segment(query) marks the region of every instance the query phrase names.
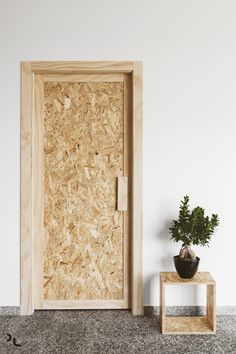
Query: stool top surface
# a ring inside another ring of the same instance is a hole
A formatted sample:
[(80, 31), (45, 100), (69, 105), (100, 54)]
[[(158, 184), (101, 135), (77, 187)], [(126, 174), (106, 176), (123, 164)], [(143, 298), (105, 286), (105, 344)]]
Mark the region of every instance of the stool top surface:
[(177, 272), (160, 272), (160, 277), (161, 283), (166, 284), (190, 284), (188, 285), (197, 284), (204, 284), (208, 285), (215, 284), (215, 280), (214, 280), (209, 272), (197, 272), (194, 277), (190, 279), (186, 279), (180, 278)]

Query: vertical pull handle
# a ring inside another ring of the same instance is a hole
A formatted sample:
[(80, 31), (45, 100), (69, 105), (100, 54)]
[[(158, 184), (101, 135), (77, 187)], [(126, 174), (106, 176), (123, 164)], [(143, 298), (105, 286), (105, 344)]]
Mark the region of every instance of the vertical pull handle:
[(128, 207), (128, 177), (117, 177), (117, 210), (120, 211), (127, 211)]

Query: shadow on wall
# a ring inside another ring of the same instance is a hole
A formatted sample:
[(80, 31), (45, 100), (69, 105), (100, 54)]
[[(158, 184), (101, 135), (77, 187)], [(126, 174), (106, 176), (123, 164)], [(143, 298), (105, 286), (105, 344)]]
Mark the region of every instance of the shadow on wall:
[(159, 271), (169, 271), (173, 270), (173, 250), (170, 249), (170, 243), (169, 228), (171, 223), (171, 219), (168, 219), (164, 224), (163, 228), (157, 232), (155, 236), (157, 237), (158, 241), (158, 246), (160, 251), (159, 254), (157, 271), (155, 272), (146, 279), (144, 283), (145, 294), (145, 300), (147, 304), (152, 304), (156, 303), (159, 298)]
[(168, 271), (173, 269), (173, 250), (170, 250), (170, 246), (171, 242), (170, 239), (169, 228), (171, 223), (171, 219), (168, 219), (164, 224), (163, 228), (157, 233), (158, 240), (160, 241), (159, 245), (161, 248), (161, 256), (159, 260), (161, 265), (160, 270), (161, 271)]
[(159, 273), (155, 272), (144, 280), (144, 292), (145, 304), (149, 306), (153, 304), (154, 304), (158, 303), (159, 297)]

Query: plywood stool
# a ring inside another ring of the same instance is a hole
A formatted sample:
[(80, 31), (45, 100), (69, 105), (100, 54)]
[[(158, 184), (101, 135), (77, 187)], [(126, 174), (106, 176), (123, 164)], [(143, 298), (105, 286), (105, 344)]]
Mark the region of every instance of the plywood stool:
[[(161, 333), (166, 334), (215, 334), (216, 330), (216, 285), (215, 281), (212, 277), (209, 272), (199, 272), (191, 279), (184, 279), (180, 278), (176, 272), (160, 272), (160, 313)], [(169, 317), (165, 315), (165, 289), (166, 285), (199, 285), (206, 285), (207, 289), (207, 305), (206, 316), (186, 317), (177, 317), (169, 316)]]

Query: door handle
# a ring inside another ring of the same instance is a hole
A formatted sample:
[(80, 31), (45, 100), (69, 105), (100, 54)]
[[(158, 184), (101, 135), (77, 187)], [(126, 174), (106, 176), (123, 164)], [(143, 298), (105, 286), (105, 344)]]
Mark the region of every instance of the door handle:
[(128, 207), (128, 177), (117, 177), (117, 210), (120, 211), (127, 211)]

